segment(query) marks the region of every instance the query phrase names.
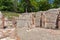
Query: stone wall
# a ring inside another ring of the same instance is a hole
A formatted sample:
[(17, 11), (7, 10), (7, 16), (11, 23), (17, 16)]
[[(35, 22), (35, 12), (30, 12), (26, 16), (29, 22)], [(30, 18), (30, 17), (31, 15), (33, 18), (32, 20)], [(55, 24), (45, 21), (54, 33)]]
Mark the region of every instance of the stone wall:
[(57, 25), (56, 22), (57, 24), (57, 17), (59, 13), (60, 9), (60, 8), (56, 9), (51, 9), (46, 11), (42, 11), (29, 13), (24, 13), (21, 15), (20, 15), (18, 19), (19, 19), (18, 22), (18, 26), (21, 27), (26, 27), (31, 26), (32, 20), (31, 21), (32, 17), (31, 15), (34, 14), (35, 16), (35, 27), (38, 27), (49, 28), (55, 29)]
[(56, 27), (57, 17), (59, 13), (60, 12), (56, 9), (51, 9), (45, 12), (45, 20), (46, 18), (45, 23), (45, 28), (51, 28), (55, 29)]
[(32, 14), (34, 13), (24, 13), (20, 15), (17, 21), (17, 26), (20, 27), (30, 27), (32, 23)]
[(36, 12), (36, 20), (35, 18), (36, 23), (36, 27), (40, 27), (40, 21), (41, 13), (44, 13), (42, 11), (40, 12)]

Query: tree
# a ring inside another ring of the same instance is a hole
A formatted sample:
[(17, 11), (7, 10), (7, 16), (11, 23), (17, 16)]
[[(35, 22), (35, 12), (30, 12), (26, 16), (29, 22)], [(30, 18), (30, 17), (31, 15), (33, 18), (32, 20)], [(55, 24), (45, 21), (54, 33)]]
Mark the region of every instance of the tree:
[(17, 7), (18, 12), (25, 12), (26, 4), (25, 0), (22, 0), (18, 2), (18, 9)]
[(13, 0), (13, 7), (15, 12), (17, 12), (18, 2), (17, 0)]
[(30, 11), (34, 11), (32, 12), (36, 11), (39, 11), (39, 5), (37, 1), (35, 0), (30, 0), (30, 6), (31, 4)]
[(40, 0), (39, 3), (39, 9), (40, 11), (44, 11), (50, 9), (51, 5), (49, 4), (48, 0)]
[(13, 5), (12, 0), (0, 0), (0, 10), (5, 11), (12, 11), (13, 9)]
[(57, 8), (60, 7), (60, 0), (54, 0), (53, 4), (53, 8)]
[(25, 11), (30, 12), (32, 12), (41, 11), (47, 10), (52, 7), (49, 6), (51, 6), (48, 1), (49, 0), (37, 0), (39, 1), (35, 0), (21, 0), (18, 4), (18, 10), (21, 12), (27, 12)]
[[(49, 0), (0, 0), (0, 10), (3, 11), (8, 11), (21, 12), (27, 12), (25, 11), (30, 12), (34, 12), (47, 10), (51, 8), (51, 6), (48, 1)], [(54, 6), (52, 3), (53, 8), (54, 7), (58, 4), (60, 4), (55, 2), (54, 1)]]

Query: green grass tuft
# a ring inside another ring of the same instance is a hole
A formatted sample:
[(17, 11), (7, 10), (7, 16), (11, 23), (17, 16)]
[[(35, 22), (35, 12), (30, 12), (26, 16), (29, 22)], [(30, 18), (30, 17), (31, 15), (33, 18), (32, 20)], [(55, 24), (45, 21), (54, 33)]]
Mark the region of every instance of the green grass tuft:
[(19, 14), (14, 12), (2, 12), (5, 17), (11, 18), (14, 17), (12, 16), (19, 17)]

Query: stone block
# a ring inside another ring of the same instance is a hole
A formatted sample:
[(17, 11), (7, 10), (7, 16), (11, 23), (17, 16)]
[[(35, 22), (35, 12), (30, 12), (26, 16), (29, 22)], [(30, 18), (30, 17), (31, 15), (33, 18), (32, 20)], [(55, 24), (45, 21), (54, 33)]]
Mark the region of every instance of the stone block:
[(56, 27), (56, 22), (58, 14), (57, 16), (58, 13), (59, 15), (59, 11), (56, 9), (51, 9), (47, 11), (46, 12), (45, 14), (46, 20), (45, 24), (46, 22), (46, 26), (44, 27), (49, 28), (55, 29)]

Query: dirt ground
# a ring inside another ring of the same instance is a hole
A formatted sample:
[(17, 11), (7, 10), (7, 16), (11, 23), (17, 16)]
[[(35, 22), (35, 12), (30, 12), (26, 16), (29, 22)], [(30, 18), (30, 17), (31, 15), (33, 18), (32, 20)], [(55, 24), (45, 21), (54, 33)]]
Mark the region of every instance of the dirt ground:
[(60, 40), (60, 30), (55, 30), (49, 29), (37, 28), (29, 29), (25, 27), (21, 28), (17, 28), (18, 32), (17, 30), (18, 36), (20, 36), (20, 39), (23, 40)]

